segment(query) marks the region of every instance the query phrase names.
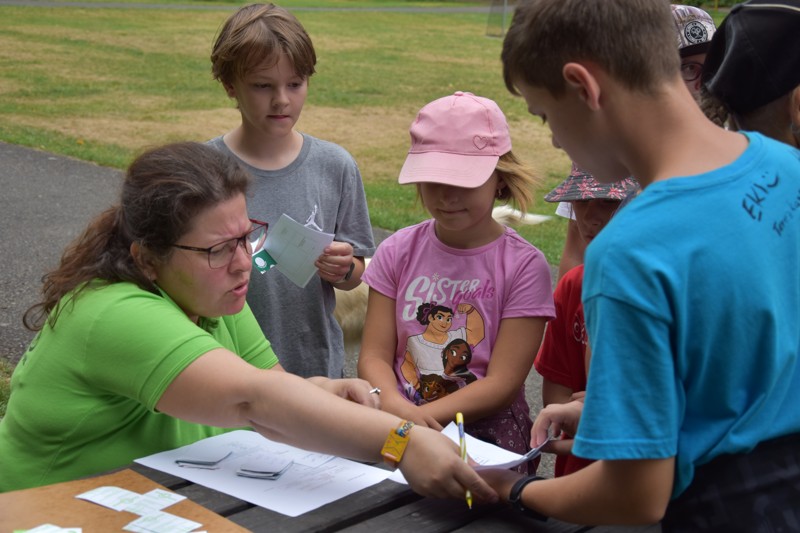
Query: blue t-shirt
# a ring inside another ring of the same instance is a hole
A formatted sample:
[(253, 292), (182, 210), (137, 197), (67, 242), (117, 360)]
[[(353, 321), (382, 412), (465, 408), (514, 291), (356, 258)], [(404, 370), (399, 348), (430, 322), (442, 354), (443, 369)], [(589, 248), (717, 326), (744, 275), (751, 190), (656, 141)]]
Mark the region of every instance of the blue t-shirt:
[(592, 353), (585, 408), (572, 452), (589, 459), (653, 459), (677, 456), (673, 498), (683, 492), (693, 479), (695, 468), (722, 454), (746, 453), (762, 441), (800, 431), (800, 405), (797, 400), (800, 376), (800, 151), (757, 134), (747, 133), (749, 148), (732, 164), (702, 175), (674, 178), (652, 184), (614, 218), (587, 249), (583, 290), (584, 308)]

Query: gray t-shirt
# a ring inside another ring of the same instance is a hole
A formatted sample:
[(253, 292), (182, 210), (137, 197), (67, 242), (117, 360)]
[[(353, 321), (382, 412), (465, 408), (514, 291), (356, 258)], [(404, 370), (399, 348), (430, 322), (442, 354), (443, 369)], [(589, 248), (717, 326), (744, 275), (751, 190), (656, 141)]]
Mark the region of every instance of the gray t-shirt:
[[(334, 240), (351, 243), (355, 256), (372, 256), (375, 248), (362, 180), (357, 164), (349, 153), (338, 145), (303, 134), (303, 146), (297, 158), (285, 168), (274, 171), (261, 170), (239, 161), (256, 177), (247, 198), (249, 217), (268, 222), (272, 227), (284, 213), (303, 225), (312, 217), (318, 229), (335, 235)], [(247, 301), (284, 368), (289, 372), (305, 377), (320, 375), (338, 379), (343, 376), (345, 356), (341, 329), (334, 318), (335, 297), (333, 285), (314, 275), (305, 288), (298, 287), (275, 268), (262, 274), (253, 269)], [(234, 156), (220, 136), (209, 141), (211, 145)]]

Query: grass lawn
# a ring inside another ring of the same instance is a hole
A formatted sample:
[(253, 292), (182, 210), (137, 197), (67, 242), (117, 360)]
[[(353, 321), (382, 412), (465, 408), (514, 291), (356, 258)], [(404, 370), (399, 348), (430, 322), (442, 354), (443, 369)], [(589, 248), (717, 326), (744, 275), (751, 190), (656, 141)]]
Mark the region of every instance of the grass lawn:
[[(145, 147), (178, 140), (205, 141), (237, 126), (240, 115), (210, 73), (209, 55), (216, 32), (227, 17), (244, 2), (191, 2), (152, 0), (148, 9), (138, 2), (114, 1), (122, 7), (34, 6), (0, 6), (0, 140), (122, 169)], [(318, 56), (317, 72), (310, 81), (309, 96), (298, 129), (345, 146), (358, 161), (364, 180), (373, 225), (393, 230), (428, 218), (415, 199), (415, 188), (399, 186), (395, 181), (409, 146), (408, 128), (420, 107), (432, 100), (463, 89), (496, 100), (509, 119), (515, 151), (538, 169), (542, 178), (533, 212), (553, 214), (554, 207), (540, 198), (562, 180), (570, 165), (565, 155), (551, 146), (548, 129), (527, 114), (523, 100), (510, 95), (503, 85), (499, 58), (502, 40), (486, 36), (488, 16), (484, 13), (376, 11), (363, 8), (466, 7), (486, 6), (487, 2), (352, 0), (287, 0), (278, 4), (294, 11), (312, 37)], [(555, 218), (543, 225), (518, 229), (523, 236), (544, 251), (551, 264), (558, 264), (566, 222)], [(4, 411), (11, 367), (0, 365), (0, 417)], [(345, 7), (357, 10), (329, 11), (319, 7)]]
[[(239, 119), (236, 109), (210, 74), (210, 49), (219, 26), (240, 3), (188, 2), (185, 9), (158, 9), (159, 0), (150, 9), (0, 6), (0, 46), (4, 51), (0, 66), (0, 139), (122, 169), (145, 146), (179, 140), (206, 140), (234, 128)], [(522, 99), (511, 96), (503, 86), (500, 59), (501, 39), (486, 36), (488, 16), (484, 13), (372, 11), (329, 11), (306, 8), (317, 6), (372, 7), (420, 6), (475, 7), (484, 3), (288, 0), (279, 4), (294, 11), (313, 39), (318, 55), (317, 73), (311, 78), (309, 98), (298, 126), (302, 131), (339, 143), (354, 155), (363, 174), (373, 225), (393, 230), (428, 218), (415, 199), (414, 188), (397, 186), (396, 178), (409, 145), (408, 128), (419, 108), (429, 101), (461, 89), (497, 100), (509, 119), (515, 151), (538, 169), (543, 178), (533, 212), (553, 214), (553, 207), (540, 198), (563, 178), (570, 165), (565, 155), (551, 146), (547, 129), (527, 114)], [(558, 263), (565, 231), (564, 221), (555, 219), (539, 226), (519, 229), (523, 236), (543, 250), (551, 263)]]
[[(218, 27), (243, 2), (177, 2), (153, 0), (148, 8), (132, 0), (122, 0), (120, 8), (0, 6), (0, 47), (5, 51), (0, 61), (0, 139), (123, 169), (137, 152), (150, 145), (179, 140), (203, 141), (233, 129), (240, 117), (218, 83), (211, 78), (209, 54)], [(409, 146), (408, 127), (422, 104), (461, 89), (497, 100), (509, 120), (515, 152), (534, 165), (542, 177), (532, 211), (552, 215), (554, 206), (541, 201), (542, 196), (561, 181), (570, 167), (566, 155), (551, 146), (548, 129), (527, 113), (522, 99), (511, 96), (503, 86), (499, 56), (502, 40), (487, 36), (487, 13), (403, 12), (393, 8), (486, 6), (488, 2), (373, 0), (287, 0), (278, 4), (294, 11), (314, 40), (318, 57), (317, 74), (311, 78), (309, 97), (298, 127), (303, 131), (341, 144), (355, 156), (363, 175), (373, 224), (392, 231), (428, 217), (415, 200), (414, 188), (396, 185), (396, 177)], [(566, 222), (556, 218), (539, 226), (518, 228), (521, 234), (544, 252), (551, 264), (559, 262)], [(321, 7), (344, 7), (350, 10), (328, 11)], [(718, 23), (725, 13), (711, 11)], [(394, 10), (378, 11), (365, 8), (388, 8)], [(170, 9), (158, 9), (168, 2)]]

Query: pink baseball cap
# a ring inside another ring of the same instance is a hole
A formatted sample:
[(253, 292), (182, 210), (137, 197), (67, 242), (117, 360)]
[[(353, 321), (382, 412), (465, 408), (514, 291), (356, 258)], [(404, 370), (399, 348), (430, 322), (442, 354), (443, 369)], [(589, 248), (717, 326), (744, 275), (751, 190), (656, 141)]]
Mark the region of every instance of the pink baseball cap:
[(468, 92), (457, 91), (452, 95), (435, 100), (422, 108), (410, 128), (411, 146), (399, 176), (399, 184), (430, 182), (466, 188), (475, 188), (484, 184), (493, 173), (501, 155), (511, 151), (510, 132), (504, 115), (495, 102)]

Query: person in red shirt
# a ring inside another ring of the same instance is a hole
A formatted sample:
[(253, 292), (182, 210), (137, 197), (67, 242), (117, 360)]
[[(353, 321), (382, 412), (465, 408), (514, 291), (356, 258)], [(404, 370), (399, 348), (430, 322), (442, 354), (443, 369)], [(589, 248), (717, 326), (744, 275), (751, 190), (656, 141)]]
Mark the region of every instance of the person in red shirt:
[[(566, 403), (582, 395), (586, 388), (589, 353), (581, 296), (584, 266), (580, 264), (567, 271), (557, 284), (554, 295), (556, 318), (548, 324), (543, 342), (534, 363), (535, 369), (543, 376), (542, 392), (543, 406), (553, 403)], [(573, 214), (580, 238), (586, 246), (603, 229), (628, 195), (637, 193), (638, 184), (631, 178), (608, 184), (598, 182), (590, 175), (573, 164), (569, 177), (544, 197), (547, 202), (567, 202)], [(557, 456), (553, 474), (558, 477), (578, 470), (588, 465), (591, 461), (568, 454)]]

